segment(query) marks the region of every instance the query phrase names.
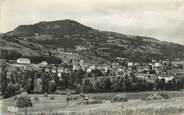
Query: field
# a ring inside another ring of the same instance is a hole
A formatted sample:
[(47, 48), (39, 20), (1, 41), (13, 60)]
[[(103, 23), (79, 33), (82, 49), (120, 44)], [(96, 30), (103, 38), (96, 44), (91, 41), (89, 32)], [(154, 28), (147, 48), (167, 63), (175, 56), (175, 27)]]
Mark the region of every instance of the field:
[[(117, 93), (106, 93), (88, 94), (85, 95), (98, 99), (103, 100), (103, 104), (80, 105), (75, 104), (80, 101), (80, 99), (74, 100), (69, 102), (69, 105), (67, 105), (66, 100), (66, 96), (64, 95), (54, 94), (50, 94), (47, 98), (42, 95), (37, 95), (31, 94), (30, 96), (32, 100), (33, 104), (33, 107), (29, 108), (27, 108), (28, 113), (32, 115), (32, 114), (49, 115), (59, 113), (62, 115), (184, 115), (184, 97), (178, 97), (176, 96), (181, 96), (179, 92), (168, 92), (172, 98), (164, 100), (162, 100), (142, 101), (140, 98), (141, 96), (146, 94), (149, 95), (153, 93), (154, 92), (145, 92), (141, 93), (127, 93), (127, 97), (131, 96), (130, 100), (128, 102), (114, 103), (110, 103), (110, 99), (115, 95), (117, 95)], [(15, 100), (13, 96), (12, 98), (0, 100), (1, 104), (0, 106), (1, 108), (1, 114), (6, 115), (8, 106), (12, 106), (14, 105), (16, 100)], [(26, 110), (25, 108), (18, 110), (17, 114), (24, 115)], [(74, 97), (79, 97), (79, 95), (71, 95)], [(54, 100), (50, 100), (52, 96), (54, 96)], [(34, 100), (35, 97), (38, 97), (39, 100)], [(125, 95), (121, 93), (120, 93), (119, 95)], [(139, 96), (136, 95), (138, 94)]]

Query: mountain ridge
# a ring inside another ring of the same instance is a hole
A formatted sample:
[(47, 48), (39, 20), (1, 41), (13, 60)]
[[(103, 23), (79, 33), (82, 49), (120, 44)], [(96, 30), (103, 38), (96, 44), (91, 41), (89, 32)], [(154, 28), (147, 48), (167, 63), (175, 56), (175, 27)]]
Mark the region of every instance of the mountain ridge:
[(65, 20), (48, 21), (44, 21), (33, 24), (27, 25), (21, 25), (16, 28), (12, 31), (9, 33), (13, 32), (14, 35), (15, 33), (15, 35), (24, 37), (27, 36), (34, 36), (35, 33), (46, 34), (53, 34), (55, 32), (61, 32), (62, 34), (66, 34), (75, 33), (75, 29), (77, 33), (78, 32), (81, 30), (86, 30), (86, 31), (91, 29), (93, 28), (88, 27), (77, 22), (69, 19), (65, 19)]
[[(3, 38), (4, 47), (6, 46), (13, 47), (9, 45), (7, 45), (10, 40), (12, 44), (26, 47), (27, 48), (39, 55), (46, 54), (48, 55), (49, 53), (54, 54), (53, 48), (57, 50), (56, 52), (74, 52), (85, 57), (88, 55), (91, 55), (111, 61), (115, 61), (117, 57), (126, 58), (131, 61), (147, 61), (153, 59), (157, 59), (157, 60), (165, 58), (180, 58), (184, 57), (184, 51), (181, 49), (184, 49), (184, 45), (179, 44), (170, 42), (161, 41), (155, 38), (143, 36), (136, 36), (123, 34), (115, 32), (103, 31), (97, 30), (82, 24), (76, 21), (68, 19), (63, 20), (49, 21), (39, 22), (34, 24), (28, 25), (21, 25), (11, 31), (6, 33)], [(63, 48), (65, 50), (60, 50)]]

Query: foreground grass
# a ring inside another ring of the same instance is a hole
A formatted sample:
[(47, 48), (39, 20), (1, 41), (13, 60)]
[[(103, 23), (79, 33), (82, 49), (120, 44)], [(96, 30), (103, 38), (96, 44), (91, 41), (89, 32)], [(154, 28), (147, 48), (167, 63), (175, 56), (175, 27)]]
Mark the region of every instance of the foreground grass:
[[(66, 102), (66, 97), (65, 95), (52, 95), (53, 97), (54, 96), (54, 101), (50, 99), (51, 95), (50, 94), (47, 98), (42, 95), (30, 95), (33, 103), (33, 107), (29, 108), (28, 109), (28, 113), (32, 115), (32, 114), (43, 115), (47, 114), (48, 115), (59, 113), (62, 115), (183, 115), (184, 113), (184, 97), (175, 97), (165, 100), (141, 101), (143, 100), (137, 99), (133, 99), (123, 103), (112, 103), (111, 104), (109, 100), (104, 100), (104, 103), (102, 104), (81, 105), (79, 105), (75, 104), (81, 100), (74, 100), (69, 102), (68, 106)], [(4, 101), (1, 100), (2, 104), (1, 105), (1, 110), (3, 113), (7, 113), (7, 107), (9, 106), (13, 106), (15, 102), (15, 98), (11, 98), (7, 99), (2, 100)], [(17, 112), (18, 115), (24, 115), (25, 109), (24, 107)], [(38, 100), (34, 100), (35, 97), (38, 97)], [(102, 95), (103, 96), (102, 94), (98, 94), (98, 96)]]

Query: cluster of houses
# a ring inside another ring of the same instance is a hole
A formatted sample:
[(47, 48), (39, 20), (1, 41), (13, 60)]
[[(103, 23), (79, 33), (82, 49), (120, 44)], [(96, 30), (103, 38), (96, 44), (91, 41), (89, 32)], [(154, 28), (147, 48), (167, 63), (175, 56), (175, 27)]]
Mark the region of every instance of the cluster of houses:
[[(182, 71), (184, 67), (184, 61), (178, 61), (162, 60), (158, 62), (159, 61), (152, 60), (152, 62), (143, 64), (138, 63), (128, 62), (126, 66), (122, 66), (118, 63), (114, 62), (115, 63), (106, 64), (108, 63), (98, 64), (90, 64), (86, 63), (84, 59), (78, 59), (80, 60), (72, 59), (74, 60), (70, 60), (70, 62), (63, 62), (71, 65), (71, 69), (73, 70), (77, 70), (82, 69), (89, 73), (93, 70), (97, 69), (101, 71), (105, 76), (105, 74), (108, 70), (110, 74), (108, 75), (119, 76), (128, 75), (129, 77), (133, 73), (137, 78), (144, 79), (148, 80), (157, 78), (160, 79), (165, 79), (166, 83), (167, 82), (171, 80), (177, 76), (179, 74), (184, 77), (184, 71)], [(49, 64), (45, 61), (43, 60), (41, 63), (37, 64), (32, 64), (30, 59), (24, 58), (20, 58), (16, 60), (16, 64), (11, 64), (14, 66), (32, 67), (32, 68), (36, 69), (44, 68), (46, 72), (47, 71), (50, 72), (50, 71), (54, 73), (58, 72), (58, 77), (64, 71), (69, 71), (69, 69), (62, 66), (64, 64), (58, 64), (60, 65), (56, 67), (54, 64)], [(117, 59), (122, 60), (128, 60), (123, 58), (117, 57)], [(174, 72), (169, 72), (170, 70), (174, 70)]]

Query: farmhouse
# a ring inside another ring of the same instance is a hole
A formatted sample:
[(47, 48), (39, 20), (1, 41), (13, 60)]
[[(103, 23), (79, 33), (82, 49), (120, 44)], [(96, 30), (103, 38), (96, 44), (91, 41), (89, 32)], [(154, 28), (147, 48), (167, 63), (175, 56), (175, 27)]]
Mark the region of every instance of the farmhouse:
[(19, 58), (18, 60), (17, 58), (17, 63), (20, 64), (30, 64), (30, 59), (24, 58)]

